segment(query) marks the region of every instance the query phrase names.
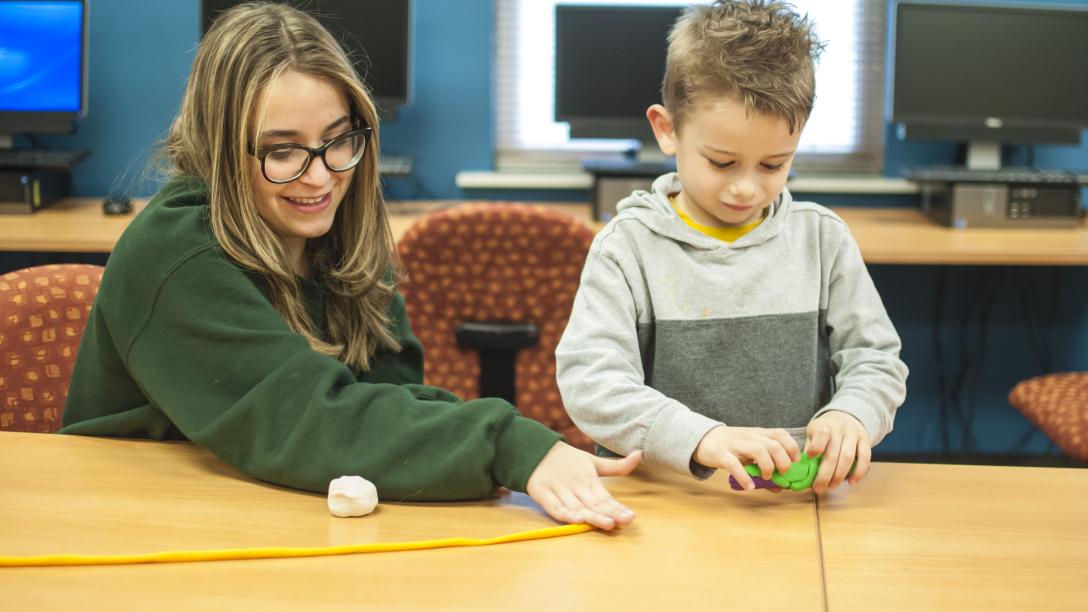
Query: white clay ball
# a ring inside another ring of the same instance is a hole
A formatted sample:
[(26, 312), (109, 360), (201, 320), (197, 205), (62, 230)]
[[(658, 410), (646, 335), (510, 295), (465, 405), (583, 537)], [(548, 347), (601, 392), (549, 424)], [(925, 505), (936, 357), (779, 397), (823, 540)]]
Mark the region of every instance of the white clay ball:
[(348, 517), (363, 516), (372, 512), (378, 504), (378, 497), (375, 485), (369, 481), (359, 476), (343, 476), (330, 481), (328, 496), (328, 508), (332, 515), (339, 517)]

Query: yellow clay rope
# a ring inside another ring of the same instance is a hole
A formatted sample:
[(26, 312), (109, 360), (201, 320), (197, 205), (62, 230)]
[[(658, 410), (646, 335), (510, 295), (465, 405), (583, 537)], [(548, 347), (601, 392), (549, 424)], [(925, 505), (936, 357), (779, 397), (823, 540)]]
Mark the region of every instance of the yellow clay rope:
[(74, 554), (59, 554), (32, 556), (0, 556), (0, 567), (86, 566), (91, 565), (115, 565), (157, 563), (175, 563), (234, 560), (307, 557), (386, 552), (453, 547), (482, 546), (572, 535), (593, 530), (591, 526), (582, 523), (537, 529), (490, 538), (453, 538), (398, 542), (388, 542), (320, 547), (274, 547), (234, 549), (176, 551), (139, 554), (96, 555)]

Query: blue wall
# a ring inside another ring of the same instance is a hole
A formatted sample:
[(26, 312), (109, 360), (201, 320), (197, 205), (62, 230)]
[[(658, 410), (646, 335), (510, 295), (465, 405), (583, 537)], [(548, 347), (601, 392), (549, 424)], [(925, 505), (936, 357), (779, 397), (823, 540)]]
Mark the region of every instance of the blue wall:
[[(1006, 403), (1007, 392), (1018, 380), (1049, 370), (1088, 370), (1088, 268), (872, 266), (872, 273), (904, 342), (903, 356), (912, 369), (907, 403), (900, 409), (895, 432), (878, 448), (878, 453), (927, 452), (949, 449), (988, 453), (1049, 452), (1051, 448), (1028, 424)], [(140, 0), (112, 0), (91, 3), (91, 112), (76, 135), (49, 139), (54, 145), (91, 148), (94, 154), (75, 171), (76, 194), (97, 196), (116, 191), (148, 196), (157, 186), (143, 175), (153, 143), (163, 136), (177, 107), (199, 33), (198, 0), (153, 3)], [(413, 178), (389, 180), (386, 187), (392, 198), (457, 198), (463, 195), (454, 185), (454, 174), (461, 169), (490, 169), (493, 152), (491, 80), (494, 15), (492, 0), (416, 0), (414, 102), (383, 128), (383, 148), (387, 153), (414, 155), (418, 169)], [(885, 174), (896, 177), (903, 166), (951, 163), (956, 149), (947, 143), (901, 142), (888, 125), (885, 149)], [(1039, 165), (1088, 171), (1088, 138), (1079, 146), (1038, 146), (1034, 156)], [(938, 388), (942, 375), (949, 387), (962, 387), (959, 397), (950, 397), (949, 429), (942, 430)], [(539, 200), (548, 197), (547, 192), (484, 192), (471, 195)], [(938, 285), (944, 280), (943, 324), (934, 325)], [(853, 205), (858, 198), (819, 196), (826, 205)], [(588, 200), (588, 192), (562, 192), (556, 198)], [(969, 439), (957, 425), (974, 411)], [(938, 339), (944, 348), (944, 367), (939, 367), (934, 344)], [(1050, 4), (1088, 5), (1088, 0), (1058, 0)], [(1015, 147), (1007, 152), (1014, 157), (1025, 153)], [(889, 205), (913, 205), (899, 200)], [(888, 0), (889, 16), (895, 1)]]
[(389, 197), (396, 199), (440, 199), (461, 197), (454, 183), (456, 172), (466, 169), (487, 169), (491, 167), (493, 134), (491, 80), (493, 60), (494, 22), (493, 2), (489, 0), (474, 0), (450, 2), (443, 0), (416, 0), (414, 102), (399, 114), (397, 120), (388, 124), (383, 131), (383, 150), (389, 154), (412, 155), (415, 159), (415, 177), (387, 180), (386, 187)]
[[(100, 196), (115, 192), (146, 196), (154, 192), (158, 183), (147, 173), (149, 156), (166, 132), (180, 102), (200, 32), (199, 0), (148, 2), (141, 0), (111, 0), (90, 3), (90, 111), (73, 136), (43, 138), (50, 146), (91, 149), (92, 156), (77, 167), (73, 176), (75, 195)], [(490, 168), (492, 134), (490, 81), (491, 77), (494, 12), (491, 0), (415, 0), (414, 102), (382, 128), (383, 152), (415, 156), (416, 177), (392, 180), (386, 185), (392, 198), (458, 198), (453, 177), (458, 170)]]
[[(951, 164), (955, 162), (956, 148), (952, 143), (933, 141), (911, 141), (901, 140), (897, 137), (894, 125), (887, 123), (885, 133), (884, 164), (884, 175), (900, 177), (905, 167), (930, 164)], [(1088, 134), (1082, 133), (1081, 143), (1077, 145), (1040, 145), (1035, 148), (1035, 165), (1042, 167), (1063, 168), (1073, 170), (1088, 170)], [(1058, 6), (1088, 6), (1088, 0), (1017, 0), (1006, 4)], [(1026, 158), (1026, 147), (1003, 147), (1004, 163), (1024, 165)], [(886, 83), (890, 88), (891, 78), (890, 63), (892, 59), (892, 33), (888, 33), (886, 58), (890, 66), (886, 73)], [(894, 23), (896, 0), (886, 0), (888, 28)], [(955, 4), (992, 4), (1003, 0), (955, 0)], [(932, 3), (949, 3), (948, 0), (926, 0)]]
[[(1018, 381), (1049, 371), (1088, 370), (1088, 267), (870, 266), (871, 273), (903, 340), (903, 357), (911, 369), (907, 401), (898, 413), (895, 430), (876, 451), (878, 455), (891, 453), (948, 452), (956, 454), (1040, 454), (1056, 452), (1053, 446), (1007, 403), (1007, 394)], [(953, 163), (956, 150), (950, 143), (899, 141), (891, 124), (886, 126), (885, 175), (900, 176), (902, 168), (917, 165)], [(1039, 145), (1034, 150), (1036, 165), (1088, 172), (1088, 135), (1083, 135), (1079, 146)], [(1026, 147), (1005, 147), (1006, 161), (1023, 164), (1026, 157)], [(1088, 5), (1088, 0), (1057, 0), (1045, 4)], [(887, 0), (889, 23), (896, 1)], [(942, 306), (938, 325), (937, 304)], [(942, 396), (947, 409), (941, 411)]]
[(75, 195), (102, 196), (115, 191), (129, 192), (136, 188), (134, 195), (148, 195), (156, 189), (155, 183), (141, 184), (154, 143), (163, 138), (179, 105), (199, 35), (198, 0), (182, 2), (142, 2), (138, 0), (111, 0), (90, 3), (89, 64), (89, 113), (74, 135), (44, 138), (51, 146), (89, 149), (92, 155), (75, 169), (73, 178)]
[[(78, 167), (74, 177), (76, 195), (99, 196), (118, 190), (149, 196), (157, 184), (142, 178), (155, 142), (164, 135), (177, 108), (199, 36), (199, 0), (149, 3), (138, 0), (112, 0), (91, 3), (90, 64), (90, 112), (75, 135), (47, 139), (53, 146), (91, 148), (93, 156)], [(454, 183), (456, 171), (491, 169), (493, 153), (493, 102), (491, 92), (494, 13), (492, 0), (415, 0), (414, 101), (382, 129), (384, 152), (415, 156), (417, 173), (411, 178), (390, 180), (387, 186), (392, 198), (458, 198), (464, 196)], [(951, 163), (956, 149), (948, 143), (898, 141), (891, 124), (886, 129), (885, 175), (898, 176), (905, 165)], [(1088, 170), (1088, 138), (1079, 146), (1038, 146), (1035, 158), (1038, 164)], [(556, 193), (553, 198), (589, 200), (589, 193)], [(1047, 4), (1088, 5), (1088, 0), (1055, 0)], [(533, 199), (547, 198), (547, 193), (532, 193)], [(890, 16), (895, 0), (888, 0)]]

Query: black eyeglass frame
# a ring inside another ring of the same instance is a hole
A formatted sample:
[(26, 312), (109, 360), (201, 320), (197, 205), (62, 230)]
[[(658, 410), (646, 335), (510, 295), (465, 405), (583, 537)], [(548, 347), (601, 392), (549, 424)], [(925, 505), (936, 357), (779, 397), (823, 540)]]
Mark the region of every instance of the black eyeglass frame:
[[(373, 132), (373, 128), (364, 122), (358, 121), (361, 126), (338, 136), (318, 148), (313, 148), (297, 143), (285, 143), (273, 144), (255, 148), (252, 142), (248, 144), (248, 152), (259, 160), (261, 172), (265, 179), (274, 184), (283, 184), (292, 182), (303, 176), (308, 170), (315, 157), (320, 157), (322, 161), (330, 172), (345, 172), (352, 169), (358, 165), (365, 155), (370, 138)], [(290, 179), (282, 180), (275, 180), (269, 177), (265, 170), (265, 159), (269, 153), (286, 149), (295, 149), (307, 151), (309, 157), (298, 173)], [(347, 168), (335, 169), (330, 167), (325, 157), (326, 151), (333, 145), (346, 139), (361, 134), (363, 138), (362, 151), (357, 160)]]

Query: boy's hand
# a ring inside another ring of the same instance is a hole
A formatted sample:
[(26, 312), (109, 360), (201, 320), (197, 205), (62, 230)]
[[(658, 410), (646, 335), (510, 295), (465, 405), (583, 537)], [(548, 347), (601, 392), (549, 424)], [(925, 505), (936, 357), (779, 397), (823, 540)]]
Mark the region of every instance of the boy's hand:
[(603, 485), (599, 476), (623, 476), (631, 472), (641, 460), (641, 451), (636, 451), (621, 459), (609, 459), (601, 458), (558, 441), (549, 451), (530, 476), (527, 485), (527, 493), (554, 519), (567, 523), (586, 523), (601, 529), (608, 530), (631, 523), (635, 517), (634, 512), (616, 501)]
[(794, 461), (799, 460), (800, 452), (796, 442), (784, 429), (771, 429), (740, 427), (732, 427), (721, 425), (710, 430), (699, 443), (693, 456), (696, 462), (706, 467), (726, 469), (744, 490), (751, 490), (755, 488), (755, 484), (744, 468), (744, 464), (756, 464), (760, 469), (762, 478), (769, 480), (776, 467), (781, 474), (787, 472)]
[[(812, 487), (814, 493), (820, 493), (837, 488), (846, 478), (851, 485), (856, 485), (867, 473), (871, 459), (871, 439), (867, 431), (858, 419), (845, 412), (832, 410), (811, 421), (807, 428), (806, 454), (813, 457), (823, 454), (821, 465)], [(856, 460), (856, 465), (851, 473), (850, 471)]]

